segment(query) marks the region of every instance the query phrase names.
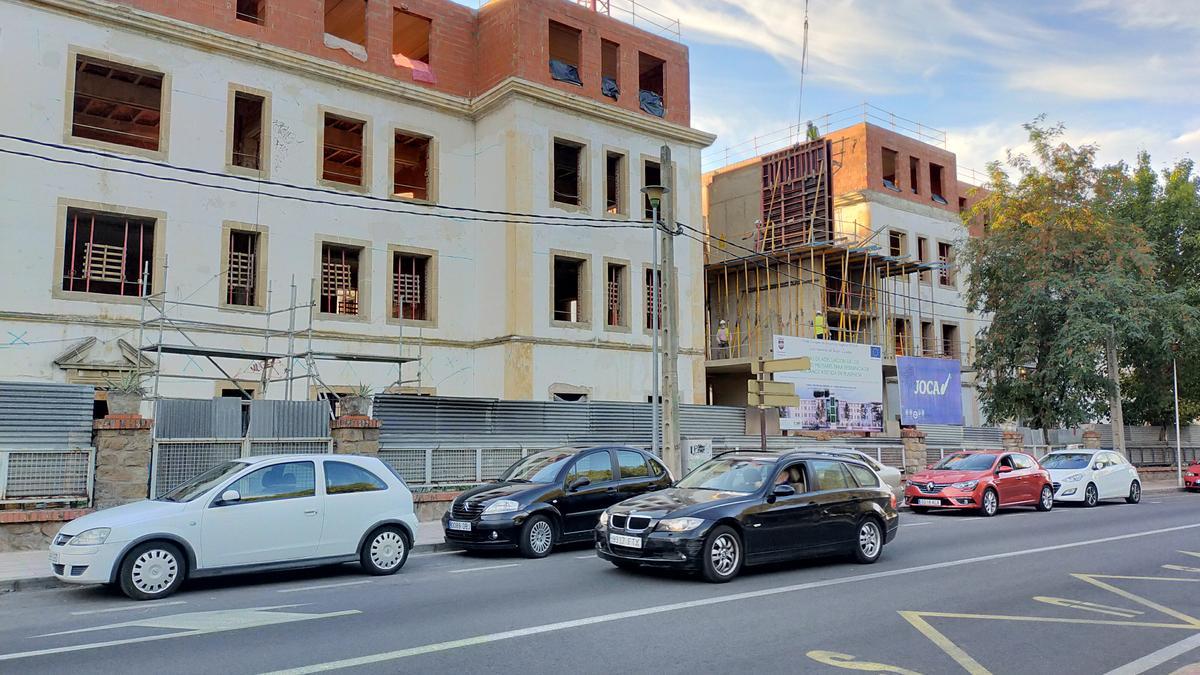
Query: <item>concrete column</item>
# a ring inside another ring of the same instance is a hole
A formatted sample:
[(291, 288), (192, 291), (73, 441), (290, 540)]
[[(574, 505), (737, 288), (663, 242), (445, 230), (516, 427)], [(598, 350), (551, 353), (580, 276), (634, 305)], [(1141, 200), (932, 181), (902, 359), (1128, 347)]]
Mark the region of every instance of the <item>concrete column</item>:
[(96, 463), (93, 501), (96, 508), (102, 509), (148, 498), (153, 440), (153, 420), (136, 415), (109, 416), (93, 422), (93, 442), (96, 448)]
[(330, 427), (331, 436), (333, 440), (334, 454), (352, 454), (370, 456), (377, 456), (379, 451), (379, 444), (381, 421), (365, 416), (341, 416), (332, 421)]
[(903, 463), (906, 474), (910, 476), (926, 468), (928, 464), (925, 441), (926, 435), (917, 429), (913, 428), (901, 428), (900, 432), (903, 449)]

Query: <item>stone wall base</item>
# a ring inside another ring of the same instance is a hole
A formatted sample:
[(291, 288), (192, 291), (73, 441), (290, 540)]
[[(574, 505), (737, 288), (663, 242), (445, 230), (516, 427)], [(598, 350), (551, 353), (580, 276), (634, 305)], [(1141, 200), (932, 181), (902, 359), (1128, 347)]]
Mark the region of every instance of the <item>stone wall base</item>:
[(45, 550), (52, 539), (66, 522), (90, 513), (91, 509), (50, 509), (45, 510), (20, 510), (0, 511), (0, 553), (18, 551)]

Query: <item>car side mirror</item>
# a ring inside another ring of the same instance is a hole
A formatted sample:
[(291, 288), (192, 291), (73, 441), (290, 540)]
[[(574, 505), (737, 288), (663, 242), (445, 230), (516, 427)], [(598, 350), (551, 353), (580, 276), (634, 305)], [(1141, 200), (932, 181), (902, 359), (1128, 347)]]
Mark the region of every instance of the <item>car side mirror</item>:
[(228, 489), (221, 494), (220, 501), (226, 504), (239, 502), (241, 498), (240, 493), (236, 490), (232, 489)]
[(578, 477), (570, 482), (568, 486), (568, 490), (573, 492), (583, 487), (590, 485), (591, 483), (590, 479), (586, 477)]
[(1011, 466), (1003, 465), (996, 468), (996, 474), (1002, 474), (1012, 472), (1013, 468)]
[(772, 495), (776, 497), (783, 497), (792, 496), (796, 494), (794, 487), (790, 484), (783, 484), (775, 485), (772, 491)]

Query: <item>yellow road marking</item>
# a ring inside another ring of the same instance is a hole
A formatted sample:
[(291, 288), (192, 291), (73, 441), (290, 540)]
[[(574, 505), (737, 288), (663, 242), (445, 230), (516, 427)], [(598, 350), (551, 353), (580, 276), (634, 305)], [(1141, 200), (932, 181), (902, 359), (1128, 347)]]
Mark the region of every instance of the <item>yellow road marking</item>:
[(1129, 621), (1059, 617), (1052, 617), (1017, 615), (1000, 615), (920, 611), (908, 613), (922, 617), (960, 619), (973, 619), (1018, 622), (1074, 624), (1083, 625), (1097, 625), (1171, 629), (1196, 630), (1199, 626), (1187, 623), (1171, 623), (1144, 621)]
[(1200, 675), (1200, 663), (1196, 663), (1188, 666), (1185, 666), (1173, 672), (1171, 675)]
[(1115, 616), (1130, 618), (1143, 614), (1141, 611), (1071, 599), (1042, 596), (1035, 596), (1033, 600), (1057, 606)]
[(894, 673), (898, 675), (922, 675), (918, 672), (895, 666), (880, 663), (854, 660), (856, 657), (847, 654), (829, 651), (815, 650), (807, 652), (808, 657), (824, 665), (852, 670), (857, 670), (878, 673)]
[(971, 675), (991, 675), (991, 673), (962, 649), (922, 618), (921, 613), (909, 611), (900, 611), (899, 614), (915, 628), (948, 655)]
[(1200, 579), (1183, 578), (1133, 577), (1129, 576), (1076, 574), (1072, 574), (1074, 577), (1142, 605), (1185, 622), (1195, 627), (1200, 627), (1200, 620), (1107, 583), (1100, 581), (1100, 579), (1125, 580), (1140, 580), (1190, 582), (1200, 582)]

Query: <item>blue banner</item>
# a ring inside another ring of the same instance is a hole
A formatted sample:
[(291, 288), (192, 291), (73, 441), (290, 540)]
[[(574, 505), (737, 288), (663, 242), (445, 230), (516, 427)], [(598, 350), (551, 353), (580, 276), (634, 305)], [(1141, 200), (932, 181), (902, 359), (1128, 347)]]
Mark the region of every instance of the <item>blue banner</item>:
[(906, 425), (925, 424), (963, 425), (961, 382), (961, 369), (959, 360), (897, 356), (897, 365), (900, 395), (901, 423)]

